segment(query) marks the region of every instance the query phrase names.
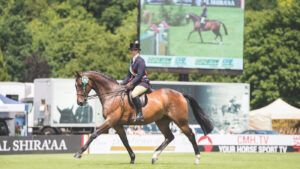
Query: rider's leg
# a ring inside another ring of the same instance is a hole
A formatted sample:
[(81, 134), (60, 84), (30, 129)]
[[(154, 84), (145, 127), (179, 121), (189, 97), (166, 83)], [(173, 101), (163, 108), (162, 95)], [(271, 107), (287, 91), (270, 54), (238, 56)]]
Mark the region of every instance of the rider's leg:
[(201, 17), (200, 24), (201, 31), (202, 30), (206, 29), (205, 28), (205, 17)]
[(135, 109), (137, 113), (136, 121), (141, 121), (143, 120), (142, 107), (142, 106), (139, 96), (147, 91), (147, 88), (144, 87), (140, 85), (138, 86), (136, 86), (132, 92), (132, 98), (134, 105)]

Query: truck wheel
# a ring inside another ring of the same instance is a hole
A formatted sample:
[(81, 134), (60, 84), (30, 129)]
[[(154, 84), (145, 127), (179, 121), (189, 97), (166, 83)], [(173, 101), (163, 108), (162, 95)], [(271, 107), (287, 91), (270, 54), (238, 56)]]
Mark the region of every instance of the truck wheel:
[(55, 130), (52, 128), (46, 128), (42, 130), (42, 133), (45, 135), (53, 135), (57, 134)]

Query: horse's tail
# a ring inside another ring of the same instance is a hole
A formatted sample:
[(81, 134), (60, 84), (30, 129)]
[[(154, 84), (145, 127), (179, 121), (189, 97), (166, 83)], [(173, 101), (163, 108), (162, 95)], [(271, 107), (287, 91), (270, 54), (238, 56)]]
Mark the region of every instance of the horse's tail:
[(222, 25), (224, 29), (225, 33), (225, 35), (228, 35), (227, 29), (224, 23), (222, 22), (220, 22)]
[(192, 108), (193, 112), (194, 115), (197, 121), (201, 127), (205, 135), (209, 134), (213, 129), (213, 127), (212, 123), (203, 111), (197, 102), (194, 98), (188, 95), (184, 94), (183, 95), (184, 97), (188, 99)]

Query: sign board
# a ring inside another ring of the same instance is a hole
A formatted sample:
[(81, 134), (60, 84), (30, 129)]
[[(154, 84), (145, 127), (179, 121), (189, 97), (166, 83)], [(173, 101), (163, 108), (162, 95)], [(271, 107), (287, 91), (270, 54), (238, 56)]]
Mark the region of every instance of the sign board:
[(17, 137), (0, 137), (0, 155), (3, 154), (41, 154), (62, 153), (73, 153), (79, 150), (82, 142), (82, 136), (78, 135), (74, 136), (39, 136)]
[[(237, 153), (273, 153), (300, 152), (300, 135), (231, 135), (210, 135), (206, 136), (200, 135), (196, 135), (196, 140), (201, 151), (210, 152)], [(123, 145), (118, 135), (101, 135), (101, 137), (94, 140), (91, 144), (89, 149), (89, 153), (93, 154), (120, 153), (127, 153), (126, 149)], [(128, 135), (128, 139), (129, 143), (133, 150), (137, 153), (153, 153), (158, 146), (164, 141), (163, 135), (155, 134), (157, 135)], [(168, 146), (163, 152), (186, 153), (190, 153), (194, 152), (191, 144), (185, 135), (181, 134), (175, 136), (175, 138)]]

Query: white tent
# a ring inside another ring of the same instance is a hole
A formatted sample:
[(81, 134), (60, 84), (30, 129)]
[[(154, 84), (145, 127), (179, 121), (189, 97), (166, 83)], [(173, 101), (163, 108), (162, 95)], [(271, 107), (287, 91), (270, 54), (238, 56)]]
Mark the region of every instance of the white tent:
[(272, 128), (272, 120), (275, 119), (299, 119), (300, 121), (300, 109), (297, 108), (290, 105), (279, 98), (275, 101), (268, 105), (262, 108), (251, 111), (250, 110), (249, 117), (249, 127), (250, 129), (254, 129), (271, 130)]
[(13, 119), (6, 122), (8, 126), (10, 132), (9, 134), (10, 136), (14, 136), (15, 134), (15, 117), (17, 113), (21, 113), (24, 114), (25, 110), (25, 104), (19, 102), (6, 97), (0, 94), (0, 118), (7, 119)]

